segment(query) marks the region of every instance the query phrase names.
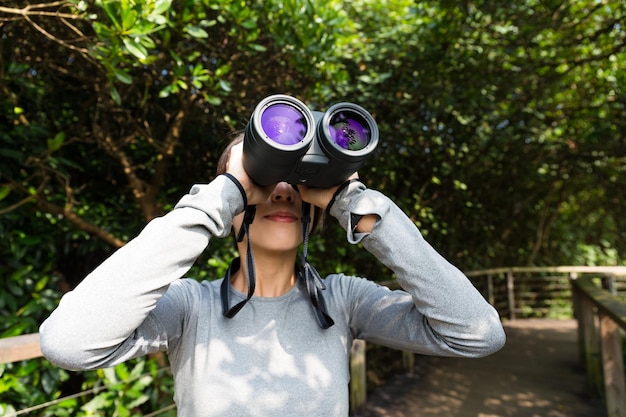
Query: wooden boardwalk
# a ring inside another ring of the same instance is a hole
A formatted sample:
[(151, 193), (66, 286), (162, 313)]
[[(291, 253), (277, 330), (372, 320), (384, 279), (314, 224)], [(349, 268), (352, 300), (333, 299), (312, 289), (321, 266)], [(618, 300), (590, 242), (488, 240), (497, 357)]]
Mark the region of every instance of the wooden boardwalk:
[(414, 375), (398, 375), (388, 383), (369, 394), (367, 404), (360, 417), (578, 417), (606, 417), (605, 407), (601, 398), (591, 398), (588, 394), (585, 375), (579, 360), (576, 325), (574, 320), (529, 319), (506, 322), (507, 343), (502, 350), (489, 357), (476, 359), (440, 358), (420, 357)]

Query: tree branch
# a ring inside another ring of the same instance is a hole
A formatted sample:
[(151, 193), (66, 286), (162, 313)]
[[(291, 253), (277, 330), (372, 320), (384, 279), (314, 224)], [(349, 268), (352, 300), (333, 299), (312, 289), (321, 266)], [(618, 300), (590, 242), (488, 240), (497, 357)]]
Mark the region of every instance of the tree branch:
[[(23, 8), (11, 8), (0, 6), (0, 13), (11, 15), (21, 16), (25, 20), (36, 30), (42, 34), (47, 38), (67, 48), (78, 52), (86, 57), (89, 57), (87, 48), (81, 48), (73, 45), (57, 37), (49, 32), (33, 20), (31, 16), (41, 16), (59, 18), (70, 30), (78, 35), (80, 40), (88, 38), (75, 26), (70, 24), (67, 20), (81, 20), (85, 18), (82, 14), (62, 13), (58, 11), (36, 10), (55, 7), (71, 6), (67, 1), (58, 1), (56, 2), (28, 5)], [(0, 21), (9, 19), (0, 18)]]
[(110, 233), (78, 216), (73, 210), (73, 191), (67, 181), (64, 186), (69, 199), (69, 203), (62, 207), (52, 203), (47, 200), (43, 192), (48, 184), (49, 177), (45, 177), (34, 193), (32, 193), (23, 185), (13, 181), (8, 185), (14, 190), (28, 196), (18, 202), (6, 208), (0, 210), (0, 215), (7, 213), (20, 207), (21, 206), (30, 202), (34, 202), (39, 209), (47, 213), (62, 216), (73, 225), (79, 229), (95, 236), (101, 239), (112, 246), (118, 248), (123, 246), (125, 242), (119, 239)]
[[(149, 200), (155, 201), (158, 193), (164, 184), (167, 171), (168, 162), (174, 154), (175, 148), (179, 145), (183, 127), (188, 115), (189, 100), (182, 99), (178, 110), (174, 116), (171, 124), (168, 130), (161, 153), (158, 157), (150, 186), (147, 193)], [(150, 219), (158, 214), (154, 213)]]
[(69, 19), (83, 19), (82, 15), (67, 13), (61, 13), (57, 11), (36, 10), (39, 9), (43, 9), (47, 8), (68, 6), (72, 4), (64, 0), (50, 3), (30, 4), (22, 8), (12, 8), (0, 6), (0, 13), (5, 13), (11, 15), (18, 15), (25, 18), (31, 15), (44, 16), (57, 17)]
[(84, 231), (97, 237), (114, 247), (118, 248), (124, 246), (125, 242), (99, 227), (88, 222), (83, 219), (75, 213), (67, 208), (58, 206), (40, 197), (36, 199), (37, 206), (42, 210), (51, 214), (61, 215), (72, 224), (79, 229)]

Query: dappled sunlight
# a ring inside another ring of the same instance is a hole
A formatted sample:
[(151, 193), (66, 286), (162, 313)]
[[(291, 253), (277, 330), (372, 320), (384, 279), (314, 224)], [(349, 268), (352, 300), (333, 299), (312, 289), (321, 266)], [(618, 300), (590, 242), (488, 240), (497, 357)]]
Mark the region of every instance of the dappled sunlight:
[(493, 355), (478, 359), (418, 357), (416, 375), (400, 375), (371, 394), (362, 417), (462, 417), (505, 417), (512, 416), (535, 417), (585, 417), (604, 414), (604, 406), (600, 400), (588, 398), (586, 394), (586, 381), (583, 370), (579, 365), (576, 338), (576, 326), (573, 320), (519, 320), (504, 324), (508, 338), (504, 348)]
[[(338, 350), (335, 342), (322, 341), (319, 336), (321, 330), (315, 321), (303, 322), (278, 318), (256, 323), (241, 335), (214, 335), (200, 327), (198, 333), (202, 335), (194, 340), (196, 354), (179, 357), (176, 351), (170, 353), (175, 381), (179, 378), (191, 378), (185, 390), (175, 390), (175, 399), (179, 409), (195, 416), (254, 415), (275, 415), (286, 409), (295, 410), (299, 416), (314, 415), (320, 411), (329, 415), (347, 414), (349, 370), (345, 365), (348, 353), (347, 347), (341, 345)], [(249, 320), (252, 308), (271, 308), (272, 304), (266, 303), (269, 307), (264, 304), (252, 306), (237, 316), (240, 322), (230, 321), (226, 325), (241, 326), (242, 321)], [(297, 344), (287, 336), (290, 326), (298, 326), (304, 330)], [(346, 356), (337, 355), (336, 351), (346, 351)], [(187, 398), (195, 398), (191, 404)], [(213, 320), (225, 320), (220, 317)]]
[(547, 417), (569, 417), (570, 406), (557, 398), (547, 398), (539, 396), (536, 392), (521, 392), (519, 393), (503, 394), (496, 398), (486, 398), (484, 404), (486, 410), (493, 410), (494, 413), (486, 413), (482, 412), (477, 415), (481, 416), (502, 416), (527, 415)]

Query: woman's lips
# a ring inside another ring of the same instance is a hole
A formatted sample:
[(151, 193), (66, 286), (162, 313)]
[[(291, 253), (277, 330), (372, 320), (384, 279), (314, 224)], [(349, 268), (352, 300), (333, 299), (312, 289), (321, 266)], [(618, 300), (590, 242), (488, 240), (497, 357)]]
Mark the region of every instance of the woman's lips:
[(265, 216), (264, 217), (269, 220), (278, 222), (289, 223), (295, 222), (298, 220), (297, 216), (290, 212), (286, 211), (281, 211), (277, 212), (271, 213)]

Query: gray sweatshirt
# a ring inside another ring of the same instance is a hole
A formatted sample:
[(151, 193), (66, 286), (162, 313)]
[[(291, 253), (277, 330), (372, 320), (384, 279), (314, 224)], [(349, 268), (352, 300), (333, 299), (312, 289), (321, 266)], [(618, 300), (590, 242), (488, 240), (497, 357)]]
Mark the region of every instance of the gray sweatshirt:
[[(253, 297), (236, 316), (230, 319), (222, 315), (220, 293), (221, 280), (201, 282), (183, 277), (213, 237), (225, 237), (230, 233), (233, 216), (243, 211), (243, 199), (236, 185), (225, 176), (219, 176), (209, 184), (195, 185), (171, 212), (150, 222), (139, 235), (117, 251), (62, 299), (58, 307), (42, 325), (40, 331), (42, 353), (52, 362), (63, 368), (78, 370), (110, 367), (129, 359), (159, 351), (167, 351), (175, 381), (175, 396), (179, 417), (241, 416), (348, 416), (349, 353), (352, 341), (357, 338), (400, 349), (431, 355), (479, 357), (495, 352), (503, 346), (505, 337), (498, 315), (460, 271), (448, 262), (427, 243), (411, 220), (387, 197), (356, 182), (342, 190), (330, 211), (346, 231), (349, 243), (359, 243), (394, 272), (402, 290), (394, 291), (362, 278), (333, 273), (325, 278), (324, 299), (335, 325), (325, 330), (318, 325), (304, 284), (300, 281), (286, 294), (273, 298)], [(351, 233), (350, 213), (379, 215), (379, 220), (370, 234)], [(246, 297), (231, 288), (232, 305)]]

